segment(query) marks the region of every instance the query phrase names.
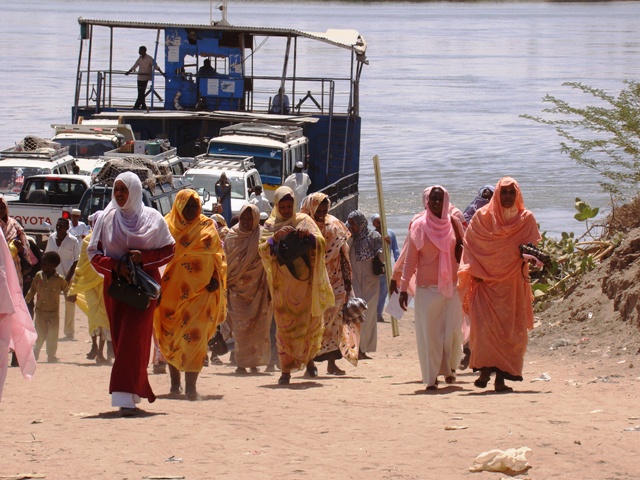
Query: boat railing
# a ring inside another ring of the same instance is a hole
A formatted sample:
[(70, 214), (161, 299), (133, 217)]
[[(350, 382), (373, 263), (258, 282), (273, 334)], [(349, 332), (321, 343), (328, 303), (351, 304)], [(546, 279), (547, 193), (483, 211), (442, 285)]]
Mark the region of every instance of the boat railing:
[[(353, 92), (350, 78), (297, 77), (299, 78), (285, 78), (285, 94), (289, 97), (290, 115), (323, 115), (346, 114), (350, 111), (352, 105), (351, 96)], [(87, 109), (97, 112), (108, 110), (132, 109), (137, 97), (136, 73), (126, 76), (124, 70), (85, 70), (78, 73), (76, 88), (76, 108)], [(273, 100), (277, 95), (283, 78), (275, 76), (252, 76), (245, 83), (251, 86), (245, 91), (243, 104), (246, 111), (258, 113), (266, 113), (270, 111)], [(146, 104), (152, 109), (165, 110), (165, 79), (156, 74), (147, 87)], [(185, 110), (191, 109), (185, 106)]]
[(342, 199), (354, 195), (358, 193), (358, 183), (359, 173), (355, 172), (342, 178), (336, 182), (325, 187), (318, 191), (325, 194), (329, 197), (332, 206), (338, 205)]
[[(85, 71), (79, 72), (77, 83), (77, 95), (76, 102), (79, 107), (93, 109), (97, 112), (107, 109), (119, 109), (132, 108), (137, 98), (137, 74), (125, 75), (125, 71), (119, 70), (98, 70), (89, 72)], [(147, 105), (151, 108), (164, 108), (164, 80), (157, 73), (147, 86)]]

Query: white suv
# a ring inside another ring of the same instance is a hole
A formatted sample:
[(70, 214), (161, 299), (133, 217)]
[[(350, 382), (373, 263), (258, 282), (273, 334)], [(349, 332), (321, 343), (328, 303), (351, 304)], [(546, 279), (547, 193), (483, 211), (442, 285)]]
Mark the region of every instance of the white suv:
[(215, 185), (224, 170), (232, 188), (231, 195), (231, 202), (232, 214), (238, 214), (243, 205), (247, 204), (251, 193), (256, 185), (262, 185), (259, 173), (254, 167), (253, 158), (234, 155), (205, 154), (195, 157), (196, 164), (186, 172), (184, 176), (191, 184), (193, 189), (199, 192), (204, 201), (203, 206), (203, 214), (210, 216), (213, 212), (213, 208), (217, 201), (215, 194)]

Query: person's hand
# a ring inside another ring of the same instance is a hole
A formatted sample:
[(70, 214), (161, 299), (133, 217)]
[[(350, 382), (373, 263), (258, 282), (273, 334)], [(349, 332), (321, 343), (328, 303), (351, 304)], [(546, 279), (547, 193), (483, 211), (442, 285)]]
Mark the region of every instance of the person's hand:
[(544, 267), (544, 264), (536, 257), (529, 254), (522, 254), (523, 259), (531, 265), (541, 269)]
[(219, 282), (217, 278), (216, 277), (212, 277), (210, 280), (209, 284), (205, 287), (208, 290), (206, 291), (212, 292), (216, 291), (219, 287)]
[(142, 255), (141, 251), (137, 250), (130, 250), (129, 252), (131, 259), (134, 264), (141, 264), (142, 262)]
[(397, 284), (396, 280), (394, 280), (392, 279), (389, 284), (389, 292), (393, 294), (394, 293), (399, 293), (398, 291)]
[(131, 278), (131, 272), (128, 267), (125, 263), (119, 262), (117, 268), (116, 274), (121, 277), (125, 278), (125, 280), (129, 283), (131, 283), (132, 279)]
[(278, 242), (283, 239), (289, 234), (293, 232), (295, 232), (295, 228), (291, 226), (285, 226), (280, 229), (273, 235), (274, 241)]
[(77, 295), (70, 295), (66, 297), (66, 300), (72, 303), (75, 303), (77, 299)]
[(406, 292), (400, 292), (399, 297), (399, 304), (401, 308), (405, 311), (407, 311), (408, 301), (408, 293)]
[(17, 250), (20, 255), (23, 255), (25, 250), (24, 247), (23, 243), (18, 239), (17, 238), (13, 240), (13, 243)]
[(385, 244), (386, 242), (389, 246), (391, 244), (391, 240), (390, 236), (385, 236), (384, 238)]

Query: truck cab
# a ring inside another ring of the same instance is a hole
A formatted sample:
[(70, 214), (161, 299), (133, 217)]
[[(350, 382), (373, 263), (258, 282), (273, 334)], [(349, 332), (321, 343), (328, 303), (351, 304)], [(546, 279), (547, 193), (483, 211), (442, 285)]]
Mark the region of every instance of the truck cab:
[(207, 151), (209, 155), (230, 155), (251, 156), (257, 170), (258, 170), (265, 195), (272, 203), (275, 190), (282, 185), (288, 176), (293, 172), (296, 162), (301, 161), (306, 165), (308, 158), (308, 140), (304, 135), (301, 127), (248, 122), (233, 125), (220, 129), (220, 136), (210, 139)]
[(98, 123), (89, 120), (79, 124), (52, 124), (51, 127), (55, 130), (52, 140), (68, 148), (70, 155), (76, 158), (76, 163), (80, 169), (80, 174), (90, 175), (100, 162), (100, 157), (107, 152), (120, 147), (135, 140), (134, 133), (130, 125), (117, 123), (103, 120)]

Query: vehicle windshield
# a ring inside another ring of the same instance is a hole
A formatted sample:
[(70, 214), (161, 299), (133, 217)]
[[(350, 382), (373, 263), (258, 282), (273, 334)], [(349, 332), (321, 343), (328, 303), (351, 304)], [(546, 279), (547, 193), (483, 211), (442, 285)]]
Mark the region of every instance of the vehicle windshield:
[(103, 155), (108, 151), (115, 149), (117, 146), (112, 141), (108, 140), (84, 139), (61, 138), (54, 140), (64, 146), (69, 147), (69, 154), (75, 157), (82, 157), (86, 158), (99, 157)]
[(209, 145), (208, 154), (229, 154), (247, 156), (252, 156), (263, 183), (278, 184), (282, 183), (282, 150), (265, 147), (246, 145), (238, 145), (212, 141)]
[[(215, 185), (219, 178), (219, 173), (211, 173), (207, 172), (207, 174), (191, 174), (187, 173), (184, 177), (192, 183), (191, 188), (195, 190), (201, 189), (203, 188), (208, 191), (211, 196), (216, 196), (215, 189)], [(227, 177), (232, 187), (231, 198), (234, 199), (245, 199), (246, 195), (244, 181), (242, 177)]]
[(25, 179), (31, 176), (45, 173), (49, 173), (49, 171), (45, 169), (29, 167), (10, 167), (2, 166), (0, 169), (0, 193), (5, 194), (18, 194), (21, 190)]

